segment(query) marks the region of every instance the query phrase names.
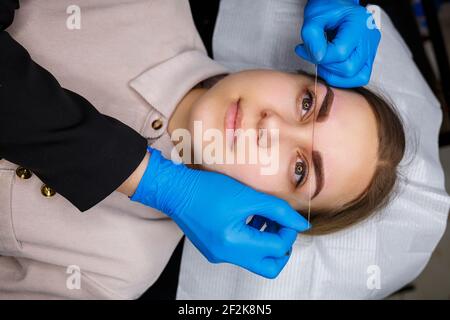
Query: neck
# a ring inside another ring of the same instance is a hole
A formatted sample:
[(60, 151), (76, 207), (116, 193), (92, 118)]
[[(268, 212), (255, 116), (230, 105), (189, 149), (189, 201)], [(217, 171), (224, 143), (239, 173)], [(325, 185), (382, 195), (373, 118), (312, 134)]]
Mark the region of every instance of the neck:
[(202, 88), (194, 88), (189, 91), (183, 98), (177, 106), (172, 116), (169, 121), (168, 127), (168, 131), (171, 136), (174, 130), (179, 129), (184, 129), (189, 130), (190, 113), (193, 105), (208, 89)]

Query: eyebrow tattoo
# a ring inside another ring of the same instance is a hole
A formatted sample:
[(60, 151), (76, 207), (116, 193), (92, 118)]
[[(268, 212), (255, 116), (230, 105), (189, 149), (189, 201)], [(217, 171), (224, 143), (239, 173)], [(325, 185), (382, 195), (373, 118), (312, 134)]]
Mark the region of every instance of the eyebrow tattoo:
[(312, 196), (311, 200), (313, 199), (319, 194), (323, 187), (324, 183), (323, 165), (321, 153), (317, 151), (313, 151), (312, 153), (312, 157), (315, 174), (316, 182), (316, 189), (313, 196)]
[(327, 117), (330, 112), (331, 107), (333, 103), (334, 97), (334, 93), (332, 89), (327, 85), (325, 84), (327, 91), (319, 111), (318, 113), (317, 120), (319, 122), (323, 122)]
[[(313, 150), (312, 153), (312, 160), (314, 168), (316, 181), (316, 189), (311, 199), (312, 200), (319, 194), (323, 187), (324, 183), (323, 162), (321, 153)], [(334, 93), (332, 89), (328, 85), (324, 83), (325, 87), (326, 87), (327, 91), (319, 111), (316, 121), (321, 122), (325, 121), (329, 115), (334, 98)]]

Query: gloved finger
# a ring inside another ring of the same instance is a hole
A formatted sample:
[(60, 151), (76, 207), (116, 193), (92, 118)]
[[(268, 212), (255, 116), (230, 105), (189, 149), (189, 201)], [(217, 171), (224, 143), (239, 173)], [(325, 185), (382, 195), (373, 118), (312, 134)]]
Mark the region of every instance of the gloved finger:
[(288, 228), (282, 227), (278, 232), (278, 234), (283, 241), (285, 241), (291, 245), (289, 247), (291, 248), (295, 241), (296, 241), (298, 234), (296, 231)]
[(277, 223), (282, 226), (293, 229), (299, 232), (307, 231), (310, 227), (310, 226), (307, 220), (296, 211), (285, 201), (281, 199), (271, 196), (265, 195), (267, 200), (263, 202), (264, 205), (260, 206), (259, 211), (254, 213), (271, 220)]
[(314, 61), (310, 56), (307, 49), (305, 44), (300, 44), (295, 47), (295, 53), (301, 58), (309, 62), (314, 63)]
[(270, 255), (275, 257), (282, 256), (285, 252), (285, 247), (291, 247), (297, 239), (298, 233), (294, 230), (285, 227), (281, 227), (276, 223), (268, 219), (265, 219), (260, 217), (258, 226), (260, 226), (258, 230), (260, 230), (265, 223), (267, 226), (263, 232), (278, 235), (285, 244), (276, 244), (274, 247), (274, 254)]
[(367, 51), (367, 48), (363, 46), (357, 46), (348, 59), (342, 62), (333, 63), (327, 64), (321, 64), (321, 67), (326, 70), (333, 74), (346, 78), (351, 78), (356, 76), (362, 69), (366, 63), (368, 54), (363, 51)]
[(253, 272), (257, 273), (260, 275), (270, 279), (274, 279), (279, 275), (286, 265), (289, 260), (290, 256), (284, 256), (280, 258), (265, 258), (260, 262), (256, 265), (254, 266), (254, 270)]
[[(322, 64), (326, 64), (342, 62), (348, 59), (358, 46), (362, 40), (363, 36), (364, 28), (366, 28), (366, 25), (360, 26), (360, 19), (358, 20), (346, 20), (342, 22), (334, 39), (329, 43), (327, 47), (326, 54), (320, 63)], [(366, 55), (363, 59), (364, 60), (368, 59)]]
[(342, 88), (352, 88), (364, 86), (368, 84), (371, 76), (372, 69), (367, 62), (356, 76), (350, 78), (346, 77), (342, 77), (330, 72), (321, 66), (320, 65), (318, 69), (318, 73), (330, 86)]
[(327, 52), (327, 48), (328, 44), (325, 32), (325, 21), (321, 19), (312, 19), (310, 20), (305, 20), (301, 31), (301, 35), (303, 40), (306, 51), (309, 57), (308, 61), (310, 61), (315, 64), (321, 63)]
[(280, 234), (281, 233), (276, 234), (267, 232), (262, 232), (254, 228), (246, 225), (243, 231), (246, 235), (241, 234), (239, 246), (245, 246), (255, 257), (259, 257), (261, 259), (265, 257), (281, 257), (285, 255), (290, 249), (295, 241), (292, 236), (292, 235), (284, 233)]

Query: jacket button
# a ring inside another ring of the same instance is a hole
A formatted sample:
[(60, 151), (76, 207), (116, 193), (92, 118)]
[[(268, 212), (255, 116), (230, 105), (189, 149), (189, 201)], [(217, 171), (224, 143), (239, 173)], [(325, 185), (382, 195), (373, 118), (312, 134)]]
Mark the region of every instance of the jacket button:
[(23, 167), (18, 167), (16, 170), (16, 175), (22, 179), (26, 180), (30, 178), (31, 178), (32, 174), (31, 170), (28, 169)]
[(45, 197), (49, 198), (54, 196), (56, 194), (55, 190), (48, 186), (44, 184), (41, 188), (41, 194)]
[(163, 121), (161, 119), (157, 119), (153, 121), (151, 125), (154, 130), (158, 130), (162, 128), (163, 124)]

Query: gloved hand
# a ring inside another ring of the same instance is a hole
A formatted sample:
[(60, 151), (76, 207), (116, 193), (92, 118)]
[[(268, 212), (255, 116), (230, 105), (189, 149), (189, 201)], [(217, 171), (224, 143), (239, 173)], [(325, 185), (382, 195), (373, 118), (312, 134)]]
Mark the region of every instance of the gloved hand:
[[(306, 231), (309, 227), (308, 222), (295, 211), (283, 200), (256, 191), (227, 176), (212, 172), (193, 170), (182, 164), (176, 164), (164, 158), (158, 150), (149, 148), (151, 155), (148, 166), (131, 200), (136, 201), (159, 210), (172, 218), (192, 242), (209, 261), (213, 263), (225, 262), (231, 263), (268, 278), (275, 278), (281, 271), (287, 263), (292, 246), (299, 232)], [(277, 232), (262, 232), (253, 227), (246, 224), (247, 218), (256, 214), (260, 216), (277, 222), (281, 226)]]
[[(295, 50), (298, 55), (304, 59), (318, 65), (318, 74), (328, 83), (332, 86), (346, 88), (364, 86), (369, 82), (372, 71), (373, 63), (381, 37), (381, 33), (377, 28), (370, 13), (355, 0), (309, 0), (304, 10), (304, 23), (301, 31), (304, 44), (298, 45)], [(334, 39), (327, 39), (327, 35), (335, 34)]]

